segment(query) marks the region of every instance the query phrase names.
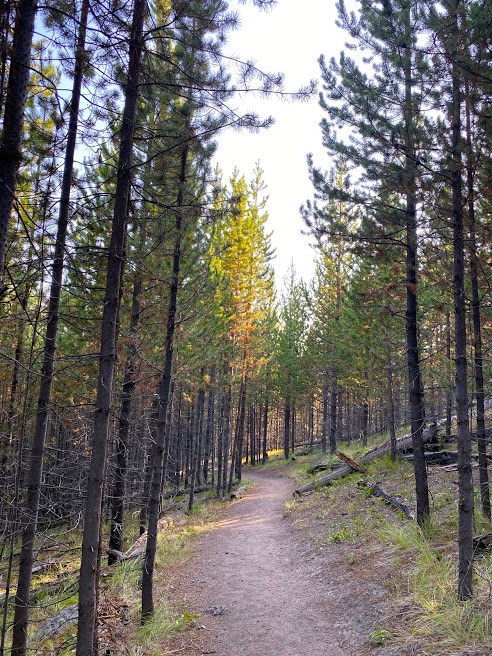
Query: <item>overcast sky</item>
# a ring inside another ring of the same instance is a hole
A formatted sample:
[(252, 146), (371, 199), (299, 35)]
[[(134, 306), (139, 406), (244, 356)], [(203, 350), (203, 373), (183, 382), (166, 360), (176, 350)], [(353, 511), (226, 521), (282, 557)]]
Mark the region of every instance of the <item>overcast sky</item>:
[[(304, 227), (299, 211), (300, 205), (313, 196), (313, 189), (308, 177), (306, 157), (309, 152), (314, 153), (316, 164), (328, 169), (331, 165), (321, 146), (321, 134), (319, 125), (322, 115), (316, 94), (310, 102), (284, 102), (274, 98), (267, 101), (247, 98), (246, 103), (263, 115), (274, 115), (275, 126), (256, 134), (226, 131), (219, 139), (219, 148), (216, 159), (227, 177), (235, 167), (250, 180), (256, 161), (260, 163), (267, 186), (269, 220), (268, 229), (273, 232), (272, 242), (278, 254), (274, 263), (279, 289), (292, 260), (299, 276), (307, 281), (313, 276), (316, 253), (309, 245), (309, 238), (300, 234)], [(226, 52), (254, 60), (260, 69), (285, 73), (285, 91), (295, 90), (313, 79), (319, 79), (318, 57), (323, 53), (327, 59), (338, 55), (344, 44), (344, 34), (335, 25), (336, 12), (334, 0), (278, 0), (277, 6), (267, 12), (258, 10), (250, 5), (239, 5), (241, 28), (230, 35)]]

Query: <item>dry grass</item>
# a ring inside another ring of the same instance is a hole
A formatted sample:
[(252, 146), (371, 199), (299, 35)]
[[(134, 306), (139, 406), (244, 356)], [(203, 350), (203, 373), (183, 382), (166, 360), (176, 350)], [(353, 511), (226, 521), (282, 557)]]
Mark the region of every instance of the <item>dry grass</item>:
[[(473, 601), (461, 603), (456, 600), (457, 576), (457, 472), (438, 467), (428, 468), (432, 510), (431, 520), (424, 533), (411, 521), (380, 499), (366, 494), (357, 485), (358, 481), (378, 482), (383, 489), (411, 508), (415, 505), (413, 466), (404, 460), (392, 463), (389, 458), (370, 464), (368, 474), (356, 473), (288, 504), (287, 513), (296, 527), (321, 547), (335, 543), (355, 576), (384, 583), (390, 593), (386, 616), (368, 640), (375, 647), (384, 644), (384, 655), (482, 656), (492, 653), (492, 554), (487, 553), (477, 557), (474, 564), (475, 595)], [(477, 512), (476, 533), (490, 532), (492, 528)], [(323, 460), (319, 454), (300, 459), (303, 473), (309, 465)], [(298, 480), (298, 472), (293, 476)]]
[[(404, 460), (393, 463), (387, 458), (370, 465), (367, 474), (355, 473), (329, 486), (319, 488), (301, 498), (295, 497), (286, 505), (285, 512), (291, 522), (306, 538), (321, 547), (335, 546), (353, 576), (366, 581), (382, 582), (388, 591), (389, 599), (384, 617), (368, 638), (373, 654), (408, 656), (484, 656), (492, 653), (492, 573), (491, 554), (478, 555), (475, 562), (475, 598), (463, 604), (456, 601), (457, 525), (457, 473), (436, 467), (428, 469), (433, 517), (424, 534), (409, 520), (381, 500), (365, 493), (357, 484), (361, 479), (379, 483), (383, 489), (411, 507), (415, 505), (413, 466)], [(213, 528), (223, 515), (224, 503), (211, 501), (197, 507), (190, 517), (182, 513), (161, 537), (156, 565), (155, 598), (160, 601), (153, 621), (142, 629), (140, 625), (139, 563), (127, 563), (113, 569), (112, 575), (104, 578), (101, 594), (101, 606), (105, 617), (100, 621), (103, 645), (121, 655), (134, 656), (184, 652), (191, 656), (202, 653), (199, 631), (185, 605), (175, 606), (172, 582), (186, 570), (186, 562), (195, 547), (195, 537)], [(65, 544), (57, 551), (54, 547), (45, 556), (56, 565), (38, 576), (34, 582), (39, 596), (33, 615), (36, 629), (45, 617), (75, 601), (79, 535), (75, 536), (67, 553)], [(319, 452), (287, 461), (281, 457), (271, 458), (266, 466), (291, 477), (300, 485), (311, 479), (309, 468), (314, 464), (331, 459)], [(36, 643), (37, 653), (49, 655), (74, 653), (75, 626), (55, 639)], [(476, 534), (492, 531), (492, 527), (477, 513)], [(359, 446), (352, 450), (341, 444), (342, 449), (355, 458), (363, 452)]]

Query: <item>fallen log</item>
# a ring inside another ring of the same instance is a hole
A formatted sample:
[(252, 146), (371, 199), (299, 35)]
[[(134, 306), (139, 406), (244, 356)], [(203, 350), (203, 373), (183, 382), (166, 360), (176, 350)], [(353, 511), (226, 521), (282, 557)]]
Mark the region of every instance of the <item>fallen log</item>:
[(321, 471), (326, 471), (329, 467), (329, 465), (325, 463), (319, 463), (315, 465), (314, 465), (309, 469), (309, 473), (313, 474), (318, 472)]
[[(176, 497), (185, 496), (190, 494), (190, 487), (188, 487), (179, 489), (163, 493), (161, 499), (173, 499)], [(209, 491), (215, 487), (211, 484), (203, 484), (205, 485), (198, 486), (194, 488), (194, 494), (198, 494), (202, 492)]]
[(365, 490), (369, 490), (371, 494), (383, 499), (389, 504), (401, 511), (404, 515), (410, 519), (414, 519), (414, 516), (410, 508), (391, 495), (387, 494), (378, 484), (372, 484), (364, 481), (358, 483), (358, 487)]
[(480, 550), (487, 550), (492, 548), (492, 533), (488, 533), (483, 535), (477, 536), (473, 538), (473, 551)]
[[(425, 459), (427, 464), (432, 465), (448, 466), (449, 465), (456, 464), (458, 460), (458, 456), (457, 452), (443, 451), (433, 452), (429, 452), (424, 452)], [(413, 461), (413, 454), (403, 456), (406, 460)]]
[[(300, 495), (312, 490), (316, 487), (330, 484), (331, 481), (339, 479), (354, 471), (348, 464), (343, 464), (332, 472), (323, 476), (318, 479), (296, 489), (293, 493)], [(391, 441), (388, 441), (363, 455), (358, 461), (365, 464), (381, 458), (391, 451)], [(404, 453), (412, 448), (412, 436), (409, 434), (397, 439), (396, 448), (398, 453)], [(423, 439), (424, 443), (432, 442), (436, 438), (437, 432), (437, 427), (433, 425), (423, 430)]]
[[(137, 559), (143, 557), (145, 553), (147, 540), (147, 532), (144, 532), (129, 548), (125, 553), (115, 549), (106, 549), (106, 553), (115, 557), (120, 562), (132, 559)], [(159, 532), (174, 524), (174, 520), (170, 517), (163, 517), (158, 520), (158, 532)]]
[(235, 490), (231, 492), (230, 497), (232, 499), (236, 499), (240, 498), (246, 493), (248, 489), (246, 485), (244, 485), (239, 487)]
[(51, 639), (59, 634), (64, 633), (67, 629), (76, 624), (78, 617), (78, 604), (74, 604), (59, 611), (53, 616), (44, 622), (36, 632), (34, 636), (35, 641), (36, 640), (44, 639), (43, 640)]
[(353, 470), (358, 471), (364, 473), (366, 473), (367, 470), (354, 460), (342, 452), (337, 452), (336, 454), (338, 458), (342, 460), (348, 464)]

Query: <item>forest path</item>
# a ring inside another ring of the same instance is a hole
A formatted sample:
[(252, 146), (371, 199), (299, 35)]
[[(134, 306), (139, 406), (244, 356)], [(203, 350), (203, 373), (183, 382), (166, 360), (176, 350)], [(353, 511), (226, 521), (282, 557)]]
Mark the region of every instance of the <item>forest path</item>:
[[(216, 529), (199, 539), (198, 550), (174, 582), (173, 596), (178, 597), (188, 611), (201, 614), (198, 622), (202, 627), (200, 651), (191, 653), (216, 654), (220, 656), (323, 656), (360, 656), (381, 651), (371, 649), (367, 641), (383, 609), (386, 592), (382, 587), (356, 578), (345, 555), (333, 545), (320, 549), (310, 543), (295, 529), (284, 515), (284, 507), (295, 489), (292, 481), (265, 470), (248, 468), (243, 477), (255, 483), (242, 498), (230, 505)], [(211, 608), (220, 614), (212, 615)]]

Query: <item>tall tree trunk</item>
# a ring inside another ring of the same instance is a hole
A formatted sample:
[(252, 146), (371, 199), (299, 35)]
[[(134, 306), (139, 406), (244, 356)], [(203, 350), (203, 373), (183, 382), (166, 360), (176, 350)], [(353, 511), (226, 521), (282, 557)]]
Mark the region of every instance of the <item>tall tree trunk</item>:
[(364, 400), (363, 404), (362, 429), (362, 441), (364, 446), (367, 446), (367, 441), (369, 429), (369, 404), (367, 400)]
[(256, 448), (256, 409), (254, 404), (250, 403), (248, 410), (248, 418), (250, 449), (250, 463), (253, 467), (256, 463), (256, 455), (257, 457)]
[(12, 656), (23, 656), (26, 652), (29, 604), (29, 599), (34, 559), (34, 545), (37, 527), (45, 445), (54, 369), (60, 312), (60, 304), (62, 289), (65, 251), (70, 209), (70, 195), (72, 183), (81, 91), (85, 65), (85, 42), (89, 5), (88, 0), (84, 0), (81, 9), (76, 53), (73, 85), (70, 106), (69, 122), (57, 228), (47, 320), (35, 428), (32, 442), (27, 484), (28, 486), (27, 497), (23, 514), (24, 520), (18, 578), (12, 638)]
[(479, 265), (477, 253), (475, 204), (474, 191), (474, 170), (470, 104), (470, 93), (468, 80), (466, 80), (466, 111), (467, 179), (468, 215), (469, 237), (470, 269), (472, 297), (473, 337), (475, 380), (476, 418), (476, 425), (479, 467), (480, 497), (483, 512), (490, 522), (491, 518), (491, 509), (490, 490), (488, 470), (487, 445), (485, 426), (485, 395), (483, 369), (483, 354), (481, 316), (481, 307), (478, 274)]
[(453, 281), (455, 313), (455, 350), (456, 396), (459, 486), (458, 519), (459, 523), (458, 534), (459, 558), (458, 573), (458, 599), (463, 600), (471, 597), (473, 593), (472, 567), (473, 553), (473, 492), (471, 458), (471, 437), (468, 424), (468, 401), (467, 378), (465, 278), (464, 273), (464, 232), (462, 182), (462, 163), (461, 154), (463, 147), (461, 132), (461, 65), (457, 62), (459, 34), (458, 14), (462, 8), (461, 0), (453, 0), (451, 7), (451, 36), (452, 113), (451, 120), (452, 178), (453, 250), (454, 254)]
[(188, 508), (188, 512), (192, 511), (194, 501), (195, 487), (200, 485), (200, 465), (202, 461), (203, 433), (203, 429), (205, 409), (205, 392), (204, 383), (205, 369), (202, 367), (200, 378), (201, 380), (198, 395), (198, 400), (197, 415), (195, 425), (195, 430), (192, 431), (193, 448), (192, 469), (192, 474), (190, 488), (190, 492)]
[(328, 423), (328, 412), (329, 378), (329, 374), (327, 369), (323, 376), (323, 390), (322, 413), (321, 438), (321, 444), (323, 453), (326, 453), (327, 445)]
[(329, 435), (330, 453), (335, 454), (337, 450), (336, 432), (337, 428), (337, 373), (336, 369), (333, 369), (332, 374), (332, 384), (330, 398), (330, 426)]
[(210, 477), (213, 485), (214, 479), (214, 459), (213, 455), (214, 433), (215, 403), (214, 383), (215, 373), (214, 369), (212, 367), (210, 374), (210, 380), (208, 392), (207, 411), (207, 416), (205, 436), (204, 453), (203, 468), (202, 472), (204, 481), (207, 483)]
[(267, 396), (263, 407), (262, 424), (262, 463), (265, 464), (268, 457), (267, 445), (268, 429), (269, 400)]
[(296, 438), (296, 407), (295, 403), (294, 403), (291, 408), (291, 425), (290, 429), (291, 447), (292, 454), (294, 454)]
[[(449, 385), (446, 391), (446, 419), (445, 434), (446, 438), (450, 438), (452, 430), (452, 415), (453, 403), (452, 384), (450, 379)], [(451, 330), (451, 321), (450, 312), (447, 312), (446, 319), (446, 358), (451, 364), (451, 345), (452, 341)]]
[(5, 110), (3, 125), (2, 139), (0, 145), (0, 299), (5, 292), (4, 277), (6, 254), (7, 235), (17, 184), (17, 176), (22, 157), (21, 151), (24, 129), (24, 115), (27, 98), (30, 73), (31, 49), (37, 6), (37, 0), (19, 0), (17, 7)]
[(284, 405), (284, 458), (287, 459), (289, 458), (289, 446), (290, 442), (289, 438), (290, 436), (291, 414), (291, 406), (287, 398)]
[(2, 117), (4, 100), (7, 64), (10, 30), (10, 24), (12, 8), (13, 3), (8, 0), (0, 6), (0, 117)]
[[(29, 392), (35, 354), (39, 310), (32, 331), (28, 360), (26, 364), (27, 378), (24, 385), (23, 400), (19, 412), (20, 422), (16, 456), (17, 461), (13, 497), (10, 501), (7, 521), (10, 527), (8, 564), (5, 579), (5, 596), (3, 604), (3, 610), (2, 627), (0, 643), (0, 655), (5, 654), (5, 643), (7, 635), (7, 623), (9, 612), (9, 600), (14, 564), (14, 553), (16, 540), (18, 536), (19, 520), (21, 509), (21, 491), (23, 480), (23, 460), (26, 435), (26, 423), (28, 414)], [(1, 556), (3, 559), (3, 544)]]
[(169, 405), (174, 351), (174, 336), (176, 325), (176, 316), (181, 257), (184, 192), (187, 175), (187, 164), (189, 148), (189, 142), (185, 141), (181, 154), (180, 174), (178, 188), (175, 230), (176, 234), (174, 244), (172, 270), (166, 328), (165, 357), (163, 372), (159, 388), (158, 401), (157, 431), (152, 460), (152, 477), (148, 513), (147, 543), (142, 576), (142, 620), (146, 619), (153, 615), (154, 610), (153, 589), (153, 577), (157, 544), (157, 527), (159, 516), (159, 507), (168, 409)]
[(387, 371), (388, 406), (388, 417), (391, 448), (391, 459), (394, 463), (396, 459), (396, 442), (395, 419), (394, 388), (393, 390), (393, 364), (390, 356), (388, 356)]
[(234, 442), (229, 481), (228, 487), (228, 491), (231, 491), (235, 473), (236, 480), (241, 481), (242, 475), (242, 462), (246, 412), (247, 388), (247, 375), (245, 370), (246, 364), (246, 354), (244, 354), (243, 363), (243, 373), (239, 393), (238, 410), (236, 420)]
[(157, 419), (157, 402), (153, 400), (152, 407), (152, 411), (148, 429), (151, 434), (151, 438), (146, 450), (144, 482), (142, 492), (141, 506), (139, 516), (139, 534), (142, 535), (146, 532), (147, 527), (148, 509), (152, 476), (152, 445), (155, 439), (154, 429)]
[[(427, 472), (424, 452), (423, 435), (425, 420), (425, 410), (420, 368), (420, 360), (418, 339), (417, 296), (418, 265), (417, 260), (418, 243), (416, 201), (416, 184), (417, 174), (416, 167), (414, 102), (412, 80), (412, 51), (409, 47), (405, 49), (404, 63), (405, 93), (404, 121), (405, 125), (405, 170), (406, 220), (406, 333), (410, 418), (414, 461), (417, 507), (417, 521), (422, 527), (429, 516), (430, 511)], [(411, 14), (410, 3), (408, 3), (405, 13), (406, 42), (411, 44)]]
[(133, 15), (129, 44), (129, 62), (121, 133), (112, 230), (108, 258), (101, 337), (97, 394), (95, 406), (90, 468), (88, 477), (79, 585), (79, 595), (78, 608), (79, 612), (76, 656), (97, 656), (97, 634), (96, 627), (97, 613), (98, 579), (100, 563), (100, 532), (102, 524), (102, 509), (110, 415), (116, 351), (117, 327), (119, 318), (120, 296), (124, 267), (126, 234), (131, 186), (131, 170), (143, 37), (143, 30), (146, 0), (134, 0)]
[[(137, 334), (140, 315), (140, 296), (142, 288), (142, 283), (140, 274), (137, 269), (134, 276), (130, 332), (128, 347), (129, 351), (126, 362), (122, 390), (122, 398), (118, 424), (118, 431), (116, 439), (116, 464), (111, 495), (111, 526), (108, 546), (111, 550), (123, 551), (123, 533), (124, 507), (126, 487), (126, 480), (128, 465), (128, 443), (133, 396), (136, 385), (136, 360), (138, 352), (137, 341)], [(108, 559), (109, 566), (117, 560), (116, 556), (109, 554)]]

